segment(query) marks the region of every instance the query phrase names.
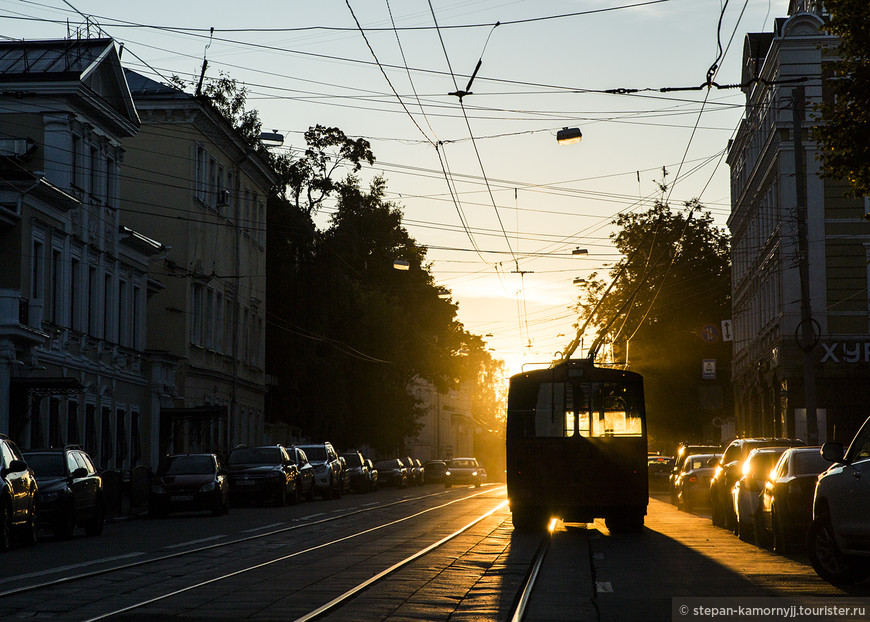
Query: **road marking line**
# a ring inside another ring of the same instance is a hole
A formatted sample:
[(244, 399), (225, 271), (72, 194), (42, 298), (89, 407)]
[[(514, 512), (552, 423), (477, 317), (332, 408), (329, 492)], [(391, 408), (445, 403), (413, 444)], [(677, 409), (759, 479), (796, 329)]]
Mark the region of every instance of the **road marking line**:
[(180, 548), (201, 543), (215, 540), (225, 538), (225, 535), (217, 535), (210, 537), (204, 538), (197, 540), (181, 543), (164, 547), (164, 548), (169, 549), (173, 549)]
[(5, 583), (22, 579), (27, 579), (75, 569), (92, 565), (120, 560), (144, 555), (144, 552), (134, 552), (128, 554), (93, 560), (76, 564), (52, 568), (42, 571), (19, 575), (2, 579), (0, 579), (0, 583)]
[(298, 518), (297, 520), (302, 521), (307, 520), (321, 516), (325, 515), (325, 513), (317, 513), (315, 514), (314, 514)]
[(240, 533), (248, 533), (262, 530), (280, 526), (286, 523), (282, 522), (279, 522), (259, 527), (244, 530)]
[(596, 592), (601, 593), (613, 593), (614, 591), (611, 582), (596, 582)]

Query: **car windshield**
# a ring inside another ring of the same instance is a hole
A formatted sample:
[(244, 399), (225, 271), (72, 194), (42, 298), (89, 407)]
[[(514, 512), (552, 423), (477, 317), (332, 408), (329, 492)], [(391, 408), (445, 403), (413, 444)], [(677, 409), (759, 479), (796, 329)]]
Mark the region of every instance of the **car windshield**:
[(456, 469), (457, 468), (474, 468), (477, 466), (473, 460), (452, 460), (450, 463), (450, 468)]
[(363, 460), (360, 454), (351, 453), (349, 454), (341, 454), (341, 456), (345, 458), (348, 467), (363, 467)]
[(28, 465), (34, 472), (37, 477), (62, 477), (66, 475), (63, 453), (47, 453), (23, 454)]
[(242, 448), (234, 450), (230, 455), (228, 462), (229, 465), (252, 464), (277, 464), (282, 462), (280, 449), (276, 447), (264, 447), (262, 448)]
[(211, 474), (215, 472), (214, 460), (209, 456), (176, 456), (172, 457), (168, 457), (161, 461), (158, 471), (158, 475), (204, 474)]
[(323, 462), (327, 461), (327, 452), (325, 446), (306, 446), (304, 450), (310, 462), (311, 461), (319, 461)]
[(795, 463), (794, 470), (797, 475), (810, 475), (822, 473), (832, 464), (826, 460), (819, 451), (814, 451), (810, 452), (802, 452), (796, 453), (794, 457)]
[(379, 461), (375, 463), (375, 468), (380, 469), (386, 470), (398, 468), (402, 465), (397, 464), (399, 460), (393, 459), (391, 460), (387, 460)]

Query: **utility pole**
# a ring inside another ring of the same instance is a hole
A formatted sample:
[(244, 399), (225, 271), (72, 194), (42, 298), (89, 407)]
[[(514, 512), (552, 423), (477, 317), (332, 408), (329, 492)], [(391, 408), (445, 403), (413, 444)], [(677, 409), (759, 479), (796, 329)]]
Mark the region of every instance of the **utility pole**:
[(814, 326), (818, 325), (812, 318), (809, 289), (808, 232), (808, 217), (806, 167), (806, 156), (802, 141), (802, 126), (805, 104), (804, 86), (797, 86), (792, 91), (792, 104), (793, 114), (792, 125), (794, 152), (796, 199), (801, 307), (800, 335), (798, 344), (803, 353), (804, 389), (807, 432), (807, 445), (818, 445), (819, 435), (816, 407), (816, 381), (813, 351), (818, 336), (813, 334)]

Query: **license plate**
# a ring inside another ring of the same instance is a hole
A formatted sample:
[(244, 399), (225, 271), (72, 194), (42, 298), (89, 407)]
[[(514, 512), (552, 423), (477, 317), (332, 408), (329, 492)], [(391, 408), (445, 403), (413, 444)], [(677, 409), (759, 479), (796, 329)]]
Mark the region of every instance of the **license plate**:
[(192, 496), (194, 495), (173, 495), (175, 496), (171, 496), (171, 501), (178, 502), (192, 501), (194, 497)]

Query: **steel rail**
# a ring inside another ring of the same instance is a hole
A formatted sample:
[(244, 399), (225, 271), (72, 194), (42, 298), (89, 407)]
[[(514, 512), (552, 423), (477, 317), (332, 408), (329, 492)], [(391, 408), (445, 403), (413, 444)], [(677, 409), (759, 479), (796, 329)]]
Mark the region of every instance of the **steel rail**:
[(512, 614), (509, 618), (510, 622), (520, 622), (524, 619), (531, 595), (550, 544), (557, 520), (554, 518), (549, 521), (547, 532), (542, 538), (535, 555), (528, 574), (519, 592), (515, 607)]
[[(94, 622), (125, 613), (162, 600), (256, 570), (343, 542), (407, 521), (420, 516), (493, 491), (485, 490), (462, 498), (453, 500), (392, 521), (320, 544), (316, 545), (262, 562), (228, 573), (153, 597), (113, 611), (89, 618), (83, 622)], [(489, 514), (504, 506), (508, 501), (504, 501), (489, 513)], [(236, 542), (247, 540), (252, 538), (247, 538)]]
[(509, 503), (505, 500), (495, 507), (451, 534), (400, 561), (347, 591), (320, 607), (305, 615), (298, 618), (293, 622), (308, 622), (316, 619), (340, 607), (374, 584), (379, 582), (410, 563), (438, 548), (484, 520)]
[[(56, 579), (19, 587), (0, 592), (0, 599), (7, 597), (99, 576), (185, 556), (269, 537), (304, 528), (315, 526), (368, 512), (379, 510), (423, 499), (429, 496), (437, 496), (445, 493), (434, 493), (436, 494), (398, 500), (382, 505), (362, 508), (342, 514), (304, 523), (296, 524), (270, 531), (172, 553), (128, 563), (74, 575), (66, 576)], [(465, 500), (497, 489), (489, 489), (464, 498)], [(463, 500), (459, 499), (445, 505)], [(13, 576), (7, 580), (15, 580)]]

